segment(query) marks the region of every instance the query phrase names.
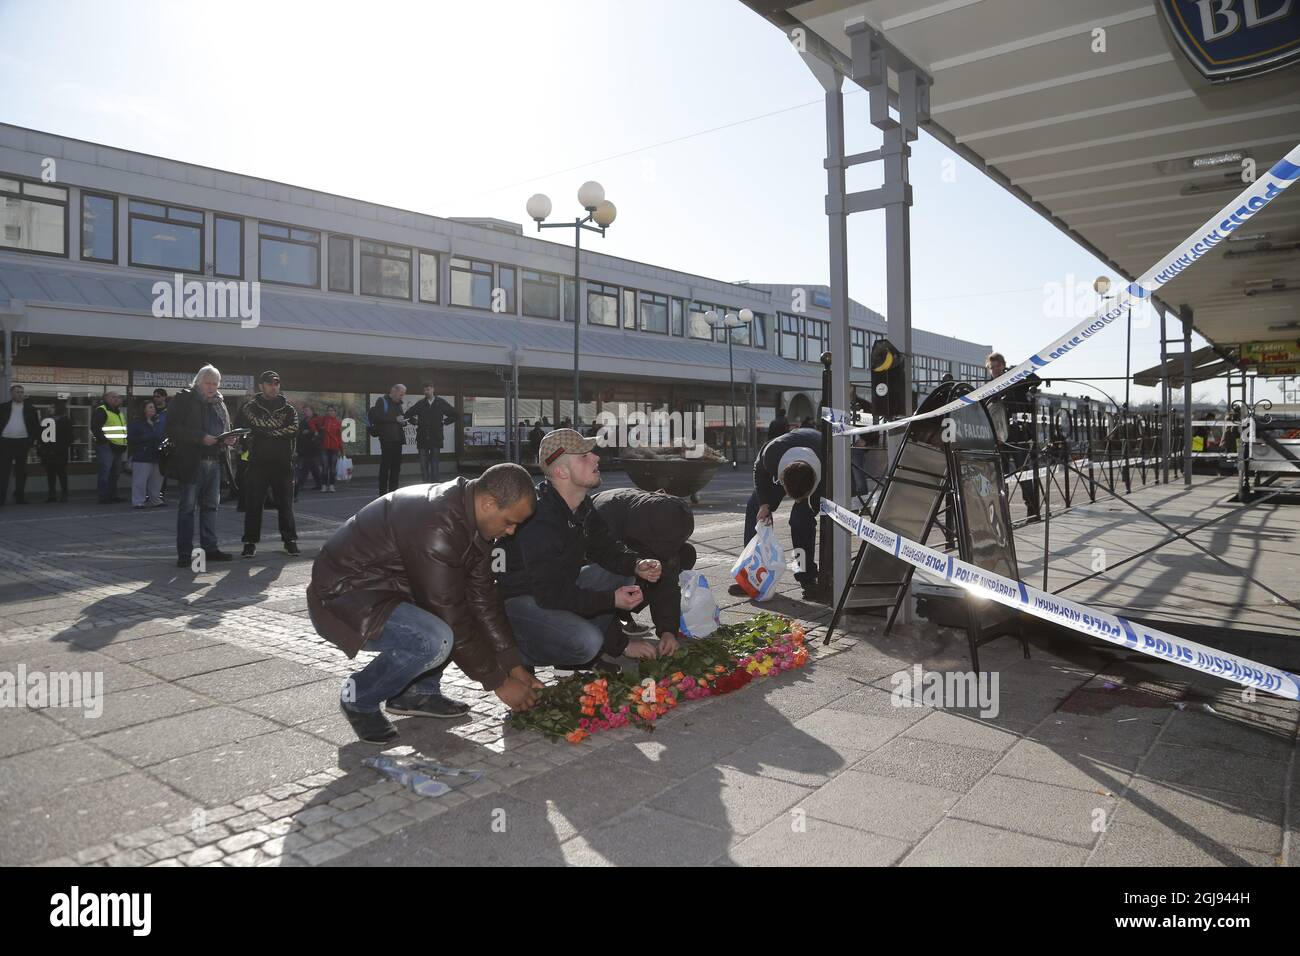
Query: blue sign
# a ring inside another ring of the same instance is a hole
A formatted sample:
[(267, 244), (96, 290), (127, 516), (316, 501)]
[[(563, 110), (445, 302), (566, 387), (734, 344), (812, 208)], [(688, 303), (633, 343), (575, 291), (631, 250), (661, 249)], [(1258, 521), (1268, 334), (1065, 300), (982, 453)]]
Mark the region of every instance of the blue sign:
[(1156, 0), (1184, 54), (1203, 75), (1212, 80), (1224, 80), (1259, 74), (1282, 68), (1300, 59), (1300, 3), (1295, 0)]
[(813, 303), (816, 306), (829, 309), (831, 306), (831, 298), (829, 293), (819, 290), (814, 290), (812, 295)]

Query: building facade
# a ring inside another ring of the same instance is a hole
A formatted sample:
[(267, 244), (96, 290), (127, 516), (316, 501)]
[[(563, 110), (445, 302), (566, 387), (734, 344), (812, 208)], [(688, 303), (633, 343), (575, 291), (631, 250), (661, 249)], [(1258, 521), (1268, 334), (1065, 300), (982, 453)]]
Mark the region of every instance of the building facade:
[[(155, 387), (182, 388), (206, 362), (221, 368), (228, 402), (242, 403), (262, 369), (276, 369), (289, 400), (322, 411), (327, 404), (364, 426), (366, 409), (400, 381), (417, 400), (427, 379), (456, 409), (460, 426), (447, 432), (443, 458), (474, 466), (519, 453), (527, 429), (573, 422), (573, 320), (581, 322), (581, 421), (590, 425), (601, 411), (702, 413), (709, 445), (723, 446), (727, 420), (737, 422), (736, 457), (749, 460), (778, 404), (790, 403), (793, 420), (816, 414), (822, 355), (829, 342), (829, 295), (825, 287), (728, 282), (583, 250), (580, 287), (574, 290), (572, 247), (528, 236), (521, 225), (498, 220), (442, 218), (0, 124), (0, 318), (6, 341), (5, 382), (23, 384), (44, 415), (57, 397), (68, 400), (74, 426), (73, 462), (90, 462), (89, 411), (110, 387), (127, 397), (132, 414)], [(914, 379), (920, 382), (979, 374), (989, 347), (915, 331)], [(883, 317), (853, 302), (853, 379), (865, 381), (867, 349), (886, 327)], [(704, 314), (745, 309), (756, 314), (753, 325), (733, 330), (734, 377), (723, 331), (710, 328)], [(378, 452), (360, 426), (346, 450), (359, 465)]]

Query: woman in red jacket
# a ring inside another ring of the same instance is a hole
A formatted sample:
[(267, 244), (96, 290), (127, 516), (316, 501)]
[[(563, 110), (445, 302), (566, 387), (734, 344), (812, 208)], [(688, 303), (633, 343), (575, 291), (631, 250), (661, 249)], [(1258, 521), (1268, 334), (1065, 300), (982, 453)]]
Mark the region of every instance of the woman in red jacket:
[(343, 449), (341, 433), (341, 424), (336, 406), (330, 405), (325, 416), (314, 416), (310, 423), (311, 429), (319, 434), (324, 467), (324, 483), (328, 492), (336, 492), (335, 486), (337, 463)]

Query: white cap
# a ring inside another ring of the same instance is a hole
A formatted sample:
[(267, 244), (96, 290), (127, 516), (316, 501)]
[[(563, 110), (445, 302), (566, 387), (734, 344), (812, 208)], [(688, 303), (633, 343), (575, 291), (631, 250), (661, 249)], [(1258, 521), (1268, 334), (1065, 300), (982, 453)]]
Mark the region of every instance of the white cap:
[(818, 454), (813, 449), (805, 447), (794, 447), (785, 452), (780, 459), (777, 471), (777, 477), (779, 482), (786, 469), (791, 465), (797, 462), (805, 462), (812, 467), (816, 479), (814, 488), (820, 485), (821, 473), (821, 466)]

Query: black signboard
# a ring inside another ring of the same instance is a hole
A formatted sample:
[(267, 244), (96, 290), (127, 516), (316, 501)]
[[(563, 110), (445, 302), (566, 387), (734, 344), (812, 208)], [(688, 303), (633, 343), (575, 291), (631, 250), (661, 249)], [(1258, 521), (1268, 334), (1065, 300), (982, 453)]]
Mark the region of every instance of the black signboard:
[[(871, 521), (919, 543), (926, 543), (942, 504), (948, 501), (953, 537), (962, 561), (1016, 580), (1020, 577), (996, 429), (984, 405), (973, 402), (947, 416), (923, 420), (907, 427)], [(890, 607), (889, 627), (907, 593), (914, 567), (885, 551), (862, 544), (854, 563), (845, 592), (841, 595), (826, 639), (843, 611)], [(1020, 632), (1017, 612), (1000, 604), (963, 595), (967, 611), (967, 628), (973, 663), (978, 670), (978, 646), (998, 635)], [(923, 412), (937, 408), (972, 390), (970, 384), (946, 382), (929, 395), (918, 411)]]

